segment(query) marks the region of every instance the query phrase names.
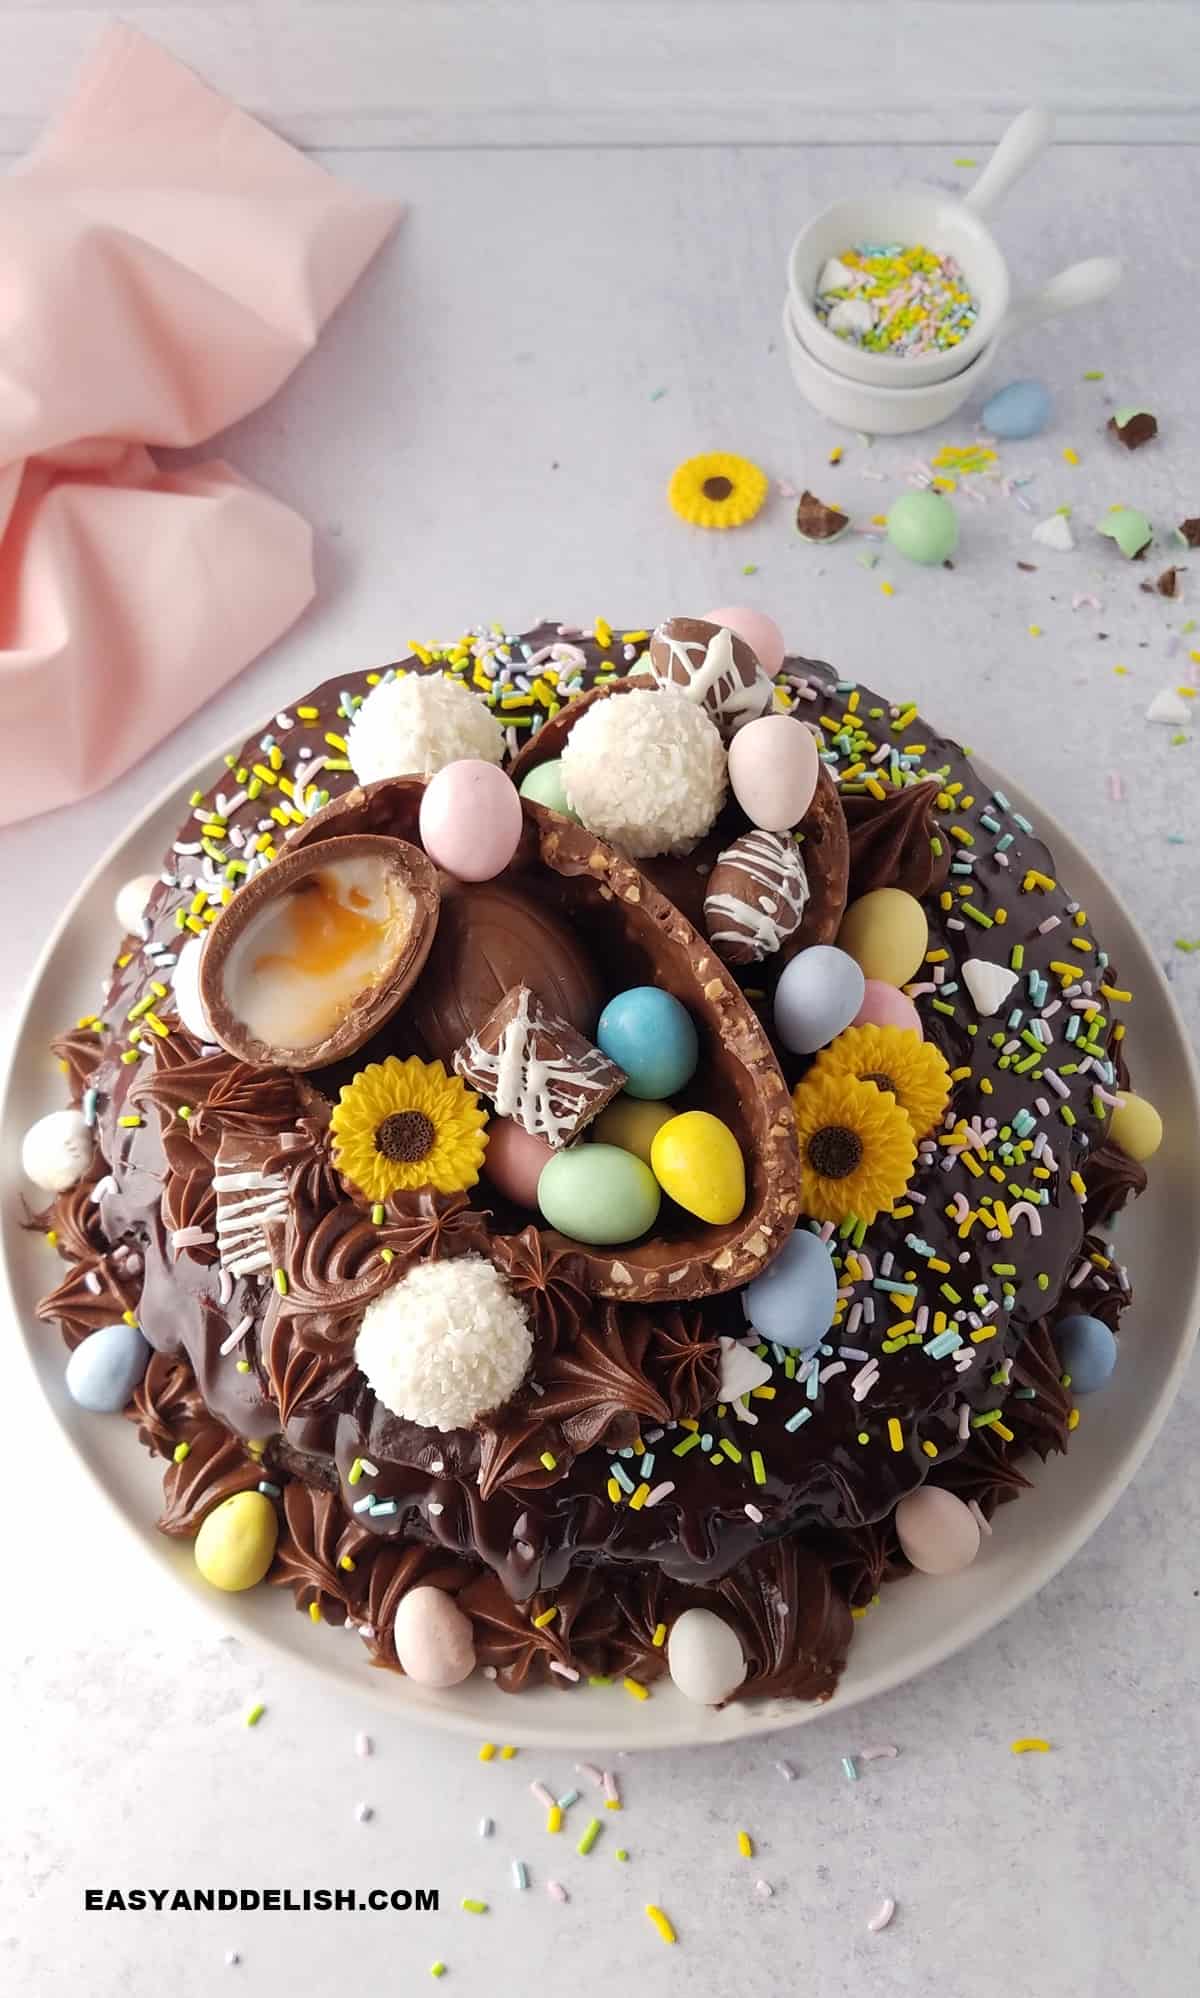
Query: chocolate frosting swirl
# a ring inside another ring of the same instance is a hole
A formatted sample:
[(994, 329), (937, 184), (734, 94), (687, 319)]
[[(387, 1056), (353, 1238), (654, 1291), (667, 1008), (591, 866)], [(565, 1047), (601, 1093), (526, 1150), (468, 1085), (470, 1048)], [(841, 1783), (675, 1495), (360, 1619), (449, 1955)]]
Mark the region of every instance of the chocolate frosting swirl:
[[(357, 1563), (371, 1543), (370, 1536), (346, 1515), (335, 1494), (292, 1479), (283, 1491), (283, 1519), (275, 1559), (268, 1578), (273, 1585), (291, 1587), (297, 1608), (307, 1611), (315, 1601), (323, 1621), (340, 1626), (364, 1593), (364, 1577)], [(354, 1565), (342, 1568), (343, 1557)]]
[[(561, 1687), (570, 1686), (581, 1672), (573, 1654), (586, 1658), (594, 1647), (604, 1648), (617, 1626), (617, 1612), (594, 1572), (580, 1568), (572, 1571), (557, 1588), (516, 1603), (493, 1573), (471, 1582), (460, 1594), (459, 1606), (471, 1614), (475, 1627), (478, 1663), (495, 1667), (499, 1684), (507, 1691), (518, 1692), (530, 1684), (555, 1683)], [(552, 1606), (557, 1614), (540, 1629), (536, 1620)]]
[(640, 1422), (665, 1423), (670, 1417), (668, 1406), (647, 1375), (644, 1365), (655, 1323), (649, 1312), (637, 1307), (620, 1308), (604, 1302), (596, 1323), (582, 1328), (573, 1346), (550, 1355), (540, 1368), (538, 1405), (543, 1421), (557, 1422), (574, 1450), (581, 1453), (604, 1440), (617, 1447), (632, 1441)]
[[(840, 793), (850, 840), (850, 892), (854, 899), (883, 886), (898, 888), (919, 899), (940, 890), (948, 876), (950, 861), (949, 844), (932, 810), (939, 786), (930, 781), (896, 789), (885, 784), (887, 795), (880, 801), (868, 794)], [(934, 853), (933, 840), (938, 840), (943, 851)]]
[(50, 1043), (51, 1052), (62, 1064), (67, 1074), (70, 1104), (77, 1107), (81, 1103), (84, 1091), (89, 1085), (104, 1055), (104, 1045), (101, 1033), (95, 1027), (76, 1027), (57, 1036)]
[(194, 1537), (207, 1513), (223, 1500), (239, 1492), (254, 1489), (264, 1476), (259, 1464), (221, 1423), (208, 1419), (201, 1422), (187, 1439), (190, 1447), (185, 1459), (168, 1464), (163, 1481), (164, 1504), (158, 1522), (159, 1530), (174, 1537)]
[(548, 1355), (573, 1341), (583, 1323), (595, 1310), (591, 1299), (583, 1284), (579, 1258), (568, 1251), (550, 1246), (537, 1226), (531, 1224), (515, 1235), (496, 1237), (491, 1246), (492, 1258), (508, 1278), (509, 1284), (527, 1310), (535, 1336), (537, 1353)]
[(204, 1425), (205, 1413), (204, 1402), (191, 1364), (182, 1352), (163, 1353), (151, 1352), (147, 1370), (124, 1412), (126, 1418), (136, 1423), (139, 1441), (156, 1455), (171, 1456), (184, 1431), (191, 1434)]
[(828, 1565), (801, 1545), (793, 1535), (767, 1544), (717, 1585), (718, 1609), (728, 1606), (748, 1664), (747, 1677), (732, 1697), (738, 1700), (749, 1697), (827, 1699), (833, 1692), (845, 1662), (853, 1625), (846, 1602), (834, 1590)]
[(116, 1272), (112, 1257), (89, 1255), (72, 1264), (59, 1284), (38, 1302), (36, 1309), (38, 1319), (59, 1321), (66, 1344), (73, 1349), (92, 1331), (116, 1323), (137, 1302), (137, 1284), (132, 1278), (123, 1278)]
[(653, 1328), (650, 1349), (650, 1368), (662, 1383), (672, 1419), (694, 1419), (718, 1402), (721, 1352), (719, 1340), (706, 1330), (705, 1319), (700, 1311), (669, 1309), (658, 1313)]
[(1138, 1198), (1147, 1186), (1148, 1176), (1143, 1165), (1133, 1160), (1109, 1139), (1105, 1138), (1094, 1149), (1089, 1162), (1087, 1176), (1087, 1196), (1084, 1210), (1086, 1227), (1091, 1231), (1108, 1225), (1131, 1199)]

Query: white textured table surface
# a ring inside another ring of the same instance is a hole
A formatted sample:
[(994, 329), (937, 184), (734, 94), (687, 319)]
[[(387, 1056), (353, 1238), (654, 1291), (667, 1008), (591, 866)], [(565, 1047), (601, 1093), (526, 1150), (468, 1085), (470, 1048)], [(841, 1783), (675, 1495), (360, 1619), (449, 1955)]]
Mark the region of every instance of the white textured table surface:
[[(741, 534), (709, 538), (674, 521), (662, 498), (670, 467), (695, 449), (730, 447), (868, 518), (939, 443), (970, 441), (968, 419), (941, 436), (867, 446), (850, 436), (839, 468), (826, 464), (833, 435), (795, 399), (776, 341), (783, 252), (800, 219), (844, 187), (906, 172), (955, 179), (954, 146), (940, 151), (768, 150), (341, 154), (339, 170), (413, 203), (400, 232), (284, 395), (225, 441), (232, 461), (308, 513), (319, 529), (321, 600), (296, 633), (119, 785), (71, 811), (0, 834), (5, 939), (0, 995), (14, 1001), (37, 946), (82, 871), (176, 768), (319, 678), (477, 619), (647, 619), (739, 598), (769, 608), (798, 646), (897, 696), (907, 694), (1054, 805), (1139, 912), (1194, 1028), (1200, 1018), (1200, 962), (1173, 945), (1200, 932), (1195, 742), (1144, 722), (1152, 694), (1195, 677), (1200, 556), (1174, 603), (1138, 591), (1170, 558), (1166, 529), (1200, 507), (1200, 403), (1195, 386), (1196, 269), (1185, 239), (1200, 188), (1200, 160), (1186, 148), (1060, 150), (1040, 182), (1010, 196), (999, 227), (1020, 276), (1040, 275), (1093, 249), (1128, 258), (1128, 288), (1093, 318), (1028, 340), (1006, 373), (1044, 375), (1058, 396), (1053, 430), (1002, 455), (1022, 495), (958, 501), (964, 536), (954, 573), (860, 562), (870, 544), (855, 536), (822, 553), (797, 541), (781, 498)], [(751, 1748), (623, 1762), (628, 1809), (590, 1858), (555, 1854), (572, 1905), (545, 1898), (549, 1857), (526, 1786), (537, 1775), (562, 1790), (572, 1772), (537, 1754), (484, 1767), (470, 1749), (361, 1712), (198, 1622), (95, 1506), (36, 1406), (6, 1434), (6, 1632), (0, 1675), (5, 1800), (0, 1832), (0, 1986), (29, 1994), (207, 1994), (227, 1976), (258, 1989), (413, 1991), (443, 1957), (451, 1990), (678, 1989), (777, 1993), (1120, 1998), (1193, 1989), (1200, 1515), (1191, 1473), (1198, 1399), (1193, 1381), (1135, 1486), (1070, 1570), (994, 1636), (878, 1708)], [(438, 1885), (441, 1914), (85, 1915), (86, 1885)], [(1114, 500), (1144, 505), (1160, 534), (1149, 564), (1126, 565), (1089, 527)], [(1110, 400), (1152, 406), (1163, 438), (1131, 457), (1101, 433)], [(1034, 519), (1070, 503), (1080, 547), (1057, 556), (1029, 541)], [(872, 1739), (903, 1750), (847, 1784), (838, 1757)], [(684, 1947), (665, 1952), (639, 1911), (647, 1899), (671, 1910)], [(1014, 1759), (1008, 1740), (1032, 1731), (1053, 1740), (1053, 1755)], [(864, 1921), (885, 1893), (901, 1903), (891, 1929), (868, 1936)], [(530, 1861), (533, 1891), (509, 1891), (510, 1855)], [(736, 1859), (739, 1826), (760, 1841), (756, 1864)], [(492, 1902), (487, 1919), (457, 1912), (464, 1892)], [(366, 1726), (377, 1755), (357, 1762), (352, 1736)], [(253, 1734), (241, 1722), (256, 1696), (269, 1712)], [(799, 1775), (787, 1785), (772, 1764), (789, 1753)]]

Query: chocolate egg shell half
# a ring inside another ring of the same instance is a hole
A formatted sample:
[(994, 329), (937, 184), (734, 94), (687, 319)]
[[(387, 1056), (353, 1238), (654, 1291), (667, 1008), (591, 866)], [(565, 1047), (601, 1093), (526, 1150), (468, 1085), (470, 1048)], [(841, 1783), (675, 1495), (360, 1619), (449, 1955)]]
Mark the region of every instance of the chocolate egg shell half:
[(426, 962), (438, 924), (440, 898), (436, 869), (420, 849), (396, 838), (358, 833), (291, 850), (246, 883), (212, 928), (200, 963), (200, 996), (217, 1040), (240, 1060), (260, 1066), (308, 1070), (326, 1066), (354, 1052), (398, 1009)]

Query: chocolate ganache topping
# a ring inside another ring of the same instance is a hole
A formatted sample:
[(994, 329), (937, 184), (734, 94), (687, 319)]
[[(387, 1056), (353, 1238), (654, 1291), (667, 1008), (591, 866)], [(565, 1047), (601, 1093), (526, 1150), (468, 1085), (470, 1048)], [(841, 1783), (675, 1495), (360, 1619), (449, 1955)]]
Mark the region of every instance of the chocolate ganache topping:
[[(800, 945), (833, 938), (846, 895), (899, 886), (924, 903), (930, 952), (910, 988), (927, 1038), (948, 1058), (955, 1092), (944, 1124), (923, 1139), (908, 1191), (855, 1242), (834, 1238), (840, 1314), (816, 1356), (760, 1346), (770, 1390), (721, 1404), (721, 1337), (748, 1338), (735, 1271), (724, 1297), (672, 1296), (670, 1248), (651, 1272), (660, 1293), (634, 1301), (596, 1294), (593, 1255), (541, 1228), (481, 1183), (463, 1194), (394, 1193), (377, 1207), (333, 1169), (327, 1131), (332, 1102), (359, 1062), (429, 1051), (428, 1035), (448, 1034), (428, 974), (350, 1066), (299, 1075), (247, 1065), (189, 1035), (162, 994), (202, 881), (184, 828), (140, 938), (121, 954), (99, 1022), (57, 1043), (73, 1101), (95, 1089), (99, 1148), (95, 1170), (37, 1220), (56, 1230), (68, 1271), (39, 1307), (71, 1344), (130, 1313), (154, 1350), (127, 1412), (145, 1446), (166, 1457), (163, 1531), (192, 1536), (214, 1504), (267, 1478), (282, 1485), (275, 1580), (327, 1621), (354, 1623), (377, 1663), (397, 1667), (391, 1629), (399, 1601), (418, 1582), (450, 1590), (473, 1621), (478, 1657), (508, 1690), (618, 1670), (648, 1681), (664, 1667), (660, 1630), (687, 1605), (704, 1602), (735, 1627), (750, 1669), (738, 1696), (827, 1698), (841, 1669), (856, 1609), (905, 1566), (890, 1522), (897, 1500), (928, 1478), (991, 1511), (1026, 1485), (1016, 1459), (1066, 1447), (1072, 1406), (1053, 1344), (1057, 1317), (1083, 1309), (1118, 1325), (1129, 1285), (1099, 1232), (1146, 1178), (1104, 1135), (1109, 1107), (1128, 1080), (1112, 1017), (1120, 983), (1030, 825), (917, 712), (844, 685), (824, 663), (791, 659), (777, 679), (777, 699), (822, 732), (820, 834), (802, 847), (812, 892)], [(353, 1360), (363, 1310), (418, 1262), (484, 1254), (503, 1272), (535, 1335), (531, 1371), (516, 1396), (468, 1429), (426, 1430), (384, 1409)], [(521, 937), (554, 929), (555, 964), (589, 1017), (609, 991), (652, 974), (659, 947), (692, 971), (705, 945), (684, 917), (702, 902), (707, 866), (743, 827), (726, 811), (674, 907), (666, 867), (637, 870), (539, 807), (530, 807), (518, 860)], [(372, 682), (353, 674), (316, 690), (272, 761), (256, 737), (201, 801), (224, 851), (262, 869), (287, 836), (246, 788), (253, 765), (288, 778), (295, 835), (341, 835), (364, 831), (414, 838), (420, 787), (380, 784), (361, 789), (326, 747)], [(645, 634), (622, 641), (541, 626), (520, 640), (472, 639), (477, 686), (516, 656), (554, 663), (554, 709), (533, 694), (543, 760), (570, 727), (569, 698), (602, 676), (636, 675)], [(711, 1007), (744, 1039), (751, 1088), (778, 1068), (726, 969), (713, 962)], [(459, 907), (441, 942), (460, 1009), (482, 976)], [(971, 958), (1017, 975), (997, 1018), (978, 1014), (962, 973)], [(251, 1172), (267, 1218), (255, 1241), (213, 1179)], [(483, 979), (493, 999), (515, 981), (500, 965)], [(135, 1036), (149, 997), (161, 1029)], [(436, 656), (401, 670), (456, 670)], [(587, 933), (582, 974), (571, 926)], [(204, 875), (219, 908), (223, 876)], [(787, 1057), (790, 1084), (808, 1065)]]

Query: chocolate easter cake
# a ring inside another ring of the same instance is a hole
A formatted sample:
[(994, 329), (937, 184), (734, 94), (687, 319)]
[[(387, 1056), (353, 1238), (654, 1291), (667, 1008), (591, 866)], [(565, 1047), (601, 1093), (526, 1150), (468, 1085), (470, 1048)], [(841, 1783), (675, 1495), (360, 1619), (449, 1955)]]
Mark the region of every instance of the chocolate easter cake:
[(443, 1687), (479, 1669), (508, 1689), (619, 1680), (640, 1697), (666, 1671), (691, 1699), (828, 1698), (882, 1580), (967, 1566), (999, 1505), (1023, 1489), (1022, 1458), (1066, 1449), (1082, 1394), (1111, 1373), (1130, 1285), (1106, 1233), (1161, 1134), (1155, 1111), (1127, 1087), (1120, 975), (1030, 822), (921, 716), (784, 649), (761, 613), (639, 629), (477, 629), (389, 668), (331, 680), (270, 721), (193, 797), (160, 872), (121, 891), (124, 937), (99, 1009), (55, 1042), (71, 1098), (26, 1135), (25, 1170), (54, 1199), (36, 1218), (68, 1266), (39, 1308), (68, 1346), (67, 1387), (85, 1409), (124, 1413), (165, 1468), (161, 1531), (193, 1539), (200, 1574), (218, 1589), (277, 1583), (313, 1621), (352, 1626), (376, 1663)]

